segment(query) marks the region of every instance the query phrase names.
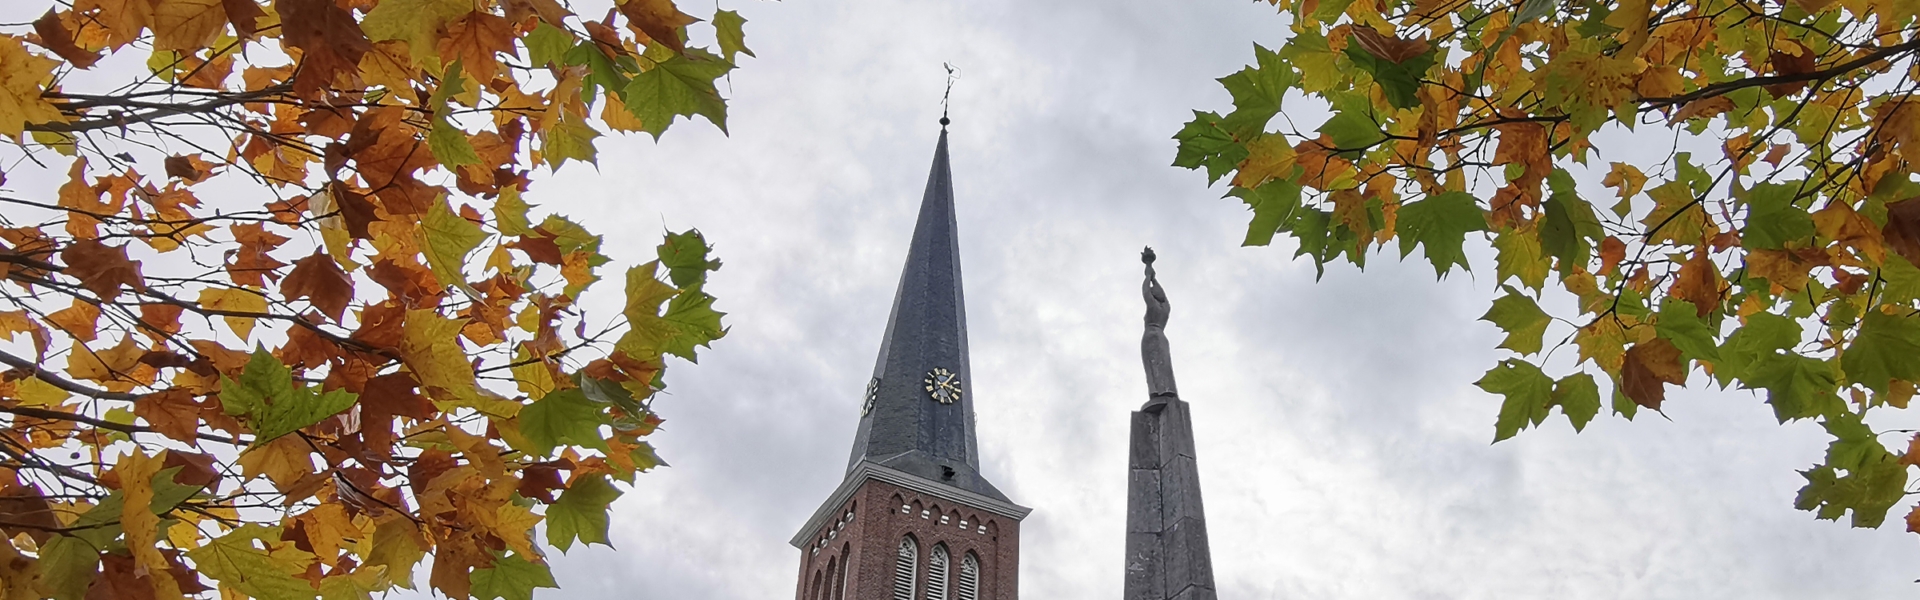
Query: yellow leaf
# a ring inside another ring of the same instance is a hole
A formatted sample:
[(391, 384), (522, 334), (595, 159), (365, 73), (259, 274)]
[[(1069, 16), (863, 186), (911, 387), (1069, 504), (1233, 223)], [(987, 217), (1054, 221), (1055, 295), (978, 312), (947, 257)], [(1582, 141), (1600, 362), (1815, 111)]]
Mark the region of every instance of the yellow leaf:
[[(239, 288), (216, 288), (210, 287), (202, 290), (198, 302), (201, 308), (240, 313), (266, 314), (267, 310), (267, 302), (265, 296), (255, 291)], [(244, 341), (248, 339), (256, 321), (255, 317), (236, 315), (223, 315), (223, 319), (231, 331)]]
[(225, 28), (227, 17), (221, 0), (159, 0), (155, 6), (152, 21), (154, 32), (153, 46), (157, 50), (194, 51), (207, 47)]
[(451, 407), (471, 407), (493, 416), (512, 417), (522, 405), (481, 389), (477, 385), (472, 366), (458, 340), (458, 335), (468, 320), (445, 318), (434, 310), (410, 310), (403, 326), (400, 353), (406, 364), (435, 402), (444, 409)]
[(242, 469), (243, 478), (248, 481), (264, 475), (279, 489), (284, 490), (315, 470), (309, 454), (310, 450), (304, 438), (290, 435), (277, 438), (265, 445), (252, 447), (240, 455), (235, 461)]
[(101, 313), (96, 305), (75, 298), (69, 307), (47, 315), (47, 322), (80, 342), (90, 342), (96, 339), (98, 331), (98, 319)]
[(123, 338), (121, 343), (112, 348), (101, 350), (94, 350), (77, 341), (73, 343), (68, 359), (67, 373), (75, 378), (111, 384), (132, 381), (137, 377), (136, 370), (142, 366), (138, 359), (146, 352), (129, 336)]
[(367, 534), (356, 526), (343, 505), (331, 502), (322, 502), (310, 511), (297, 517), (303, 524), (314, 553), (321, 561), (330, 567), (337, 564), (340, 551), (345, 545), (345, 540), (365, 538)]
[(7, 396), (19, 401), (22, 406), (57, 406), (70, 397), (70, 393), (64, 390), (37, 378), (25, 378), (13, 382), (13, 392)]
[(633, 132), (641, 132), (645, 131), (642, 121), (625, 107), (617, 94), (607, 94), (606, 100), (602, 115), (602, 119), (610, 129), (618, 131)]
[(431, 271), (441, 284), (466, 286), (464, 271), (466, 255), (481, 243), (490, 237), (476, 225), (451, 211), (444, 194), (430, 208), (420, 230), (423, 238), (425, 254)]
[(66, 121), (60, 112), (42, 97), (42, 85), (51, 80), (54, 69), (60, 65), (60, 61), (31, 54), (17, 37), (0, 35), (0, 135), (17, 138), (27, 125)]
[(511, 368), (517, 386), (521, 392), (532, 398), (541, 398), (556, 388), (555, 382), (547, 365), (538, 361), (529, 361), (533, 355), (524, 348), (520, 348), (516, 355), (515, 363), (526, 362)]
[(1271, 179), (1291, 179), (1295, 164), (1296, 152), (1283, 135), (1263, 135), (1247, 143), (1249, 155), (1237, 165), (1238, 172), (1232, 181), (1232, 185), (1250, 189), (1257, 187)]
[[(160, 552), (157, 543), (160, 518), (149, 508), (155, 497), (151, 482), (164, 464), (159, 456), (149, 457), (136, 448), (118, 462), (115, 469), (119, 476), (124, 496), (120, 524), (124, 528), (126, 544), (139, 568), (150, 573), (168, 573), (171, 565)], [(148, 577), (153, 584), (155, 598), (159, 600), (176, 600), (182, 597), (174, 577)]]
[(1853, 249), (1873, 265), (1883, 264), (1886, 252), (1882, 231), (1844, 201), (1833, 201), (1826, 207), (1812, 215), (1818, 233), (1823, 237), (1837, 241)]
[(533, 528), (544, 518), (524, 507), (510, 503), (498, 507), (492, 526), (492, 533), (517, 553), (523, 556), (536, 556), (529, 535)]
[(19, 333), (33, 331), (36, 327), (23, 310), (14, 311), (0, 311), (0, 334), (11, 340)]
[(1615, 56), (1628, 58), (1637, 57), (1648, 41), (1651, 32), (1648, 26), (1652, 13), (1652, 0), (1622, 0), (1619, 5), (1605, 20), (1606, 24), (1623, 30), (1617, 35), (1623, 44)]

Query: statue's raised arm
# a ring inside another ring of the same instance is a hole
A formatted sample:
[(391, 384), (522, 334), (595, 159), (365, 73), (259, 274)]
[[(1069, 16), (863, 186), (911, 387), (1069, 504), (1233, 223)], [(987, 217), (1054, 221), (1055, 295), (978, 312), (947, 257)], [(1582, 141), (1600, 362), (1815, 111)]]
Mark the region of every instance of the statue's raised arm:
[(1142, 291), (1147, 310), (1145, 316), (1145, 330), (1142, 341), (1142, 355), (1151, 399), (1171, 398), (1177, 395), (1171, 363), (1169, 344), (1163, 332), (1170, 313), (1170, 306), (1163, 288), (1158, 283), (1152, 264), (1156, 257), (1149, 246), (1142, 253), (1142, 261), (1146, 265)]

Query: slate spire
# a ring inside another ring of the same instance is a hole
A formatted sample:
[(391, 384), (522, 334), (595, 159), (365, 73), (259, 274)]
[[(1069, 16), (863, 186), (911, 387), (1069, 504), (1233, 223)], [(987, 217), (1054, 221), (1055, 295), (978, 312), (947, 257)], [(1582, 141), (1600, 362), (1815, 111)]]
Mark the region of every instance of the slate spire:
[(954, 201), (944, 120), (909, 249), (863, 406), (848, 468), (850, 474), (863, 462), (872, 462), (935, 482), (1005, 501), (1006, 497), (979, 475), (966, 325)]
[(1214, 600), (1216, 596), (1199, 481), (1189, 405), (1178, 397), (1173, 380), (1168, 344), (1163, 332), (1171, 308), (1153, 270), (1154, 255), (1150, 247), (1141, 254), (1147, 273), (1141, 289), (1147, 305), (1145, 333), (1142, 342), (1142, 356), (1147, 374), (1150, 400), (1132, 415), (1124, 600)]

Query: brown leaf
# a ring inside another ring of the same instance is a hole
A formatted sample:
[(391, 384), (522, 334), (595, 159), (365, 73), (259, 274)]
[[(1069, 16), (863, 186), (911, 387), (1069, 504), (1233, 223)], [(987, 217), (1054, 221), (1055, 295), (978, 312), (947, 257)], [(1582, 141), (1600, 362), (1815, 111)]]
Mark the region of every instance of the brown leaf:
[(1603, 276), (1610, 275), (1625, 258), (1626, 244), (1614, 236), (1608, 236), (1601, 242), (1599, 254), (1602, 264), (1597, 274)]
[(329, 186), (327, 192), (351, 237), (358, 239), (373, 239), (367, 228), (372, 222), (380, 220), (377, 216), (375, 207), (363, 194), (349, 188), (346, 184), (336, 181)]
[(55, 328), (79, 340), (89, 342), (96, 339), (98, 331), (98, 320), (101, 314), (98, 307), (79, 298), (74, 298), (69, 307), (47, 315), (45, 321)]
[[(1797, 42), (1789, 40), (1771, 51), (1768, 62), (1775, 76), (1793, 77), (1814, 73), (1817, 69), (1817, 57), (1812, 50)], [(1765, 86), (1764, 89), (1777, 98), (1789, 96), (1807, 87), (1806, 80)], [(1780, 48), (1788, 48), (1797, 52), (1783, 52)]]
[(181, 329), (180, 316), (185, 308), (173, 304), (153, 303), (145, 303), (140, 306), (142, 332), (146, 334), (157, 343), (164, 342), (166, 336), (179, 333)]
[(84, 597), (85, 600), (152, 600), (156, 598), (154, 584), (147, 574), (138, 573), (139, 570), (132, 556), (118, 552), (101, 555), (101, 573), (95, 576)]
[(425, 496), (433, 480), (458, 465), (452, 455), (443, 450), (429, 448), (421, 453), (409, 467), (408, 472), (409, 484), (416, 498)]
[(162, 468), (180, 467), (173, 477), (174, 482), (181, 485), (202, 487), (211, 486), (220, 480), (220, 474), (215, 467), (215, 458), (210, 455), (173, 449), (166, 452)]
[[(291, 367), (313, 369), (325, 364), (341, 356), (342, 351), (336, 344), (316, 333), (312, 328), (301, 326), (289, 328), (287, 342), (273, 354)], [(300, 317), (304, 322), (317, 323), (319, 318), (309, 313)]]
[(520, 250), (526, 253), (531, 261), (540, 263), (559, 266), (564, 264), (564, 255), (550, 235), (523, 235), (515, 242), (507, 244), (506, 247)]
[(521, 24), (527, 19), (536, 15), (542, 20), (556, 27), (565, 27), (565, 17), (572, 15), (569, 11), (554, 0), (506, 0), (506, 16), (508, 20), (516, 24)]
[(273, 4), (279, 14), (285, 43), (302, 51), (301, 65), (294, 79), (294, 92), (302, 97), (317, 98), (339, 77), (352, 75), (358, 72), (360, 58), (373, 48), (354, 15), (333, 0), (279, 0)]
[(240, 38), (251, 38), (258, 30), (258, 20), (265, 17), (265, 13), (254, 0), (222, 0), (222, 5), (228, 19), (233, 25)]
[(522, 497), (538, 500), (544, 503), (551, 504), (554, 500), (551, 492), (565, 487), (560, 478), (558, 468), (547, 464), (536, 464), (527, 466), (522, 472), (522, 478), (517, 490)]
[(51, 9), (34, 23), (34, 31), (40, 36), (41, 44), (77, 68), (87, 69), (100, 59), (98, 52), (89, 52), (77, 45), (72, 33), (56, 12)]
[(1365, 51), (1374, 56), (1398, 64), (1426, 52), (1430, 49), (1430, 44), (1423, 39), (1403, 39), (1367, 26), (1350, 28), (1355, 40)]
[(409, 373), (401, 372), (381, 376), (368, 380), (360, 399), (361, 415), (361, 439), (366, 449), (383, 458), (391, 456), (394, 442), (394, 417), (404, 416), (418, 420), (428, 420), (438, 412), (431, 402), (417, 392), (417, 383)]
[(684, 52), (684, 45), (678, 30), (699, 20), (679, 11), (671, 0), (629, 0), (624, 3), (617, 3), (618, 10), (630, 19), (629, 26), (641, 32), (653, 41), (661, 44), (677, 53)]
[(165, 171), (169, 177), (180, 178), (190, 183), (198, 183), (211, 176), (214, 164), (201, 158), (200, 154), (170, 156), (164, 160)]
[(140, 271), (141, 263), (128, 259), (124, 246), (110, 247), (95, 240), (79, 240), (62, 250), (60, 256), (67, 266), (64, 273), (80, 280), (82, 287), (94, 292), (100, 299), (110, 300), (119, 297), (122, 285), (139, 290), (146, 290)]
[(1710, 259), (1707, 247), (1697, 247), (1692, 258), (1682, 265), (1677, 278), (1670, 292), (1674, 297), (1694, 303), (1699, 315), (1703, 317), (1709, 314), (1720, 305), (1721, 297), (1718, 269)]
[(410, 306), (421, 306), (438, 294), (439, 289), (430, 271), (415, 265), (402, 265), (390, 260), (380, 260), (367, 270), (368, 275), (378, 284), (387, 289), (392, 296)]
[(286, 299), (307, 298), (314, 307), (330, 317), (336, 323), (341, 322), (345, 310), (353, 298), (354, 290), (352, 278), (341, 269), (333, 258), (317, 249), (314, 254), (296, 261), (293, 268), (281, 285), (281, 290)]
[(248, 223), (240, 225), (234, 225), (228, 228), (238, 243), (238, 248), (228, 251), (232, 261), (227, 264), (228, 276), (237, 284), (254, 287), (264, 287), (269, 279), (278, 281), (281, 277), (276, 270), (287, 265), (267, 254), (286, 242), (290, 238), (266, 231), (261, 223)]
[(1915, 197), (1888, 204), (1886, 224), (1881, 232), (1887, 246), (1916, 266), (1920, 266), (1920, 197)]
[(1647, 342), (1637, 344), (1627, 350), (1621, 373), (1621, 392), (1637, 404), (1658, 411), (1664, 399), (1664, 384), (1684, 385), (1686, 376), (1685, 367), (1680, 358), (1680, 351), (1665, 339), (1656, 337)]
[(406, 316), (406, 308), (397, 302), (384, 302), (379, 304), (367, 305), (361, 309), (359, 316), (360, 324), (357, 330), (349, 338), (377, 348), (398, 348), (403, 332), (402, 326)]
[(5, 531), (8, 538), (23, 532), (37, 543), (45, 543), (53, 536), (52, 531), (62, 526), (41, 490), (33, 484), (20, 485), (16, 483), (10, 483), (0, 491), (0, 531)]
[(197, 443), (200, 407), (193, 401), (193, 395), (185, 390), (171, 389), (142, 396), (134, 405), (134, 414), (145, 421), (156, 431), (169, 438), (190, 444)]

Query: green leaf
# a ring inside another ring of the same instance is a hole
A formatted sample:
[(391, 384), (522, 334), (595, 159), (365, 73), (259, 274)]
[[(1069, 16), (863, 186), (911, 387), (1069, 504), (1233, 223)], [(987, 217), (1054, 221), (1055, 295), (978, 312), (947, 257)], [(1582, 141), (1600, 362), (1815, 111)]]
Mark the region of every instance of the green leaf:
[(594, 475), (577, 479), (548, 509), (546, 515), (546, 534), (548, 543), (564, 552), (569, 550), (576, 539), (582, 543), (608, 545), (608, 532), (609, 526), (608, 505), (622, 494), (606, 480), (605, 475)]
[(1796, 184), (1763, 183), (1754, 186), (1747, 194), (1748, 216), (1741, 233), (1741, 240), (1747, 248), (1782, 249), (1787, 242), (1806, 240), (1815, 234), (1815, 225), (1807, 211), (1793, 204), (1794, 197), (1800, 186)]
[(668, 302), (667, 310), (660, 319), (676, 332), (669, 343), (663, 347), (665, 352), (696, 362), (695, 349), (701, 346), (709, 346), (710, 342), (724, 336), (726, 332), (722, 324), (724, 313), (713, 310), (712, 305), (716, 298), (703, 292), (698, 284), (684, 290)]
[(690, 48), (682, 55), (676, 55), (635, 76), (625, 87), (623, 98), (630, 112), (641, 121), (642, 128), (657, 140), (677, 116), (690, 118), (696, 115), (703, 116), (725, 133), (726, 129), (726, 106), (713, 81), (729, 72), (734, 67), (724, 60), (698, 49)]
[[(294, 575), (305, 572), (314, 559), (314, 555), (293, 548), (291, 543), (280, 541), (280, 528), (247, 524), (186, 553), (202, 574), (259, 600), (311, 600), (318, 594), (310, 583)], [(273, 548), (275, 543), (283, 545), (270, 552), (255, 545), (256, 541), (267, 548)]]
[(1570, 174), (1563, 169), (1555, 169), (1549, 179), (1552, 194), (1544, 201), (1544, 219), (1540, 231), (1541, 248), (1546, 256), (1558, 259), (1561, 272), (1570, 272), (1573, 266), (1587, 267), (1592, 256), (1592, 241), (1603, 240), (1605, 233), (1591, 205), (1577, 195), (1574, 182)]
[(567, 52), (563, 57), (565, 62), (570, 65), (587, 67), (587, 74), (582, 80), (581, 96), (589, 104), (596, 98), (600, 89), (615, 91), (623, 90), (631, 83), (627, 73), (638, 69), (624, 69), (623, 64), (636, 62), (629, 57), (623, 57), (624, 62), (615, 62), (595, 47), (594, 42), (584, 41)]
[(425, 554), (413, 537), (417, 535), (417, 525), (406, 519), (390, 519), (377, 523), (373, 534), (372, 547), (366, 559), (367, 566), (383, 566), (396, 585), (405, 588), (413, 588), (412, 577), (416, 566)]
[(533, 30), (526, 35), (522, 41), (527, 46), (531, 63), (535, 66), (547, 66), (558, 62), (564, 64), (566, 53), (577, 43), (574, 35), (541, 20)]
[(533, 230), (527, 216), (531, 206), (523, 201), (519, 187), (507, 186), (501, 188), (500, 195), (494, 204), (493, 209), (497, 229), (501, 235), (514, 236), (530, 234)]
[(1501, 286), (1507, 293), (1493, 302), (1492, 306), (1480, 319), (1494, 324), (1507, 334), (1500, 347), (1525, 355), (1537, 354), (1542, 348), (1543, 335), (1551, 321), (1549, 315), (1539, 308), (1535, 301), (1510, 287)]
[(434, 71), (441, 65), (437, 51), (440, 32), (447, 21), (473, 11), (471, 0), (392, 0), (379, 3), (361, 20), (360, 27), (370, 41), (399, 40), (407, 41), (415, 65), (430, 65)]
[(1470, 269), (1462, 249), (1466, 232), (1486, 230), (1485, 214), (1478, 206), (1473, 196), (1460, 192), (1449, 192), (1429, 197), (1419, 202), (1405, 204), (1398, 210), (1397, 223), (1402, 257), (1408, 256), (1416, 244), (1423, 247), (1425, 254), (1436, 270), (1436, 275), (1442, 277), (1456, 264), (1465, 269)]
[(1256, 188), (1250, 189), (1235, 186), (1227, 195), (1239, 198), (1247, 204), (1254, 214), (1242, 246), (1268, 246), (1276, 232), (1289, 221), (1293, 213), (1301, 207), (1302, 186), (1289, 181), (1272, 180)]
[(1247, 139), (1254, 134), (1265, 131), (1267, 122), (1279, 112), (1285, 92), (1298, 83), (1293, 69), (1275, 53), (1255, 43), (1256, 65), (1247, 67), (1238, 72), (1218, 80), (1232, 96), (1235, 109), (1222, 120), (1221, 126), (1240, 139)]
[(1437, 60), (1437, 48), (1397, 63), (1374, 56), (1368, 52), (1355, 39), (1350, 39), (1346, 49), (1346, 54), (1356, 67), (1370, 74), (1390, 104), (1403, 109), (1418, 107), (1420, 103), (1417, 93), (1422, 79)]
[(55, 600), (82, 600), (89, 586), (99, 573), (100, 553), (92, 544), (78, 537), (57, 534), (40, 547), (39, 560), (42, 582)]
[(1210, 185), (1236, 168), (1250, 153), (1245, 146), (1237, 142), (1221, 125), (1223, 118), (1216, 113), (1194, 111), (1194, 116), (1173, 138), (1179, 142), (1173, 166), (1191, 169), (1206, 168)]
[(466, 282), (464, 272), (466, 256), (490, 236), (477, 225), (454, 212), (448, 203), (446, 196), (442, 194), (433, 204), (422, 224), (423, 250), (430, 270), (441, 284), (465, 286)]
[(569, 445), (593, 448), (604, 452), (609, 450), (600, 428), (607, 420), (603, 407), (590, 401), (579, 388), (553, 391), (526, 406), (518, 415), (519, 429), (529, 442), (536, 446), (541, 456), (551, 456), (558, 445)]
[(1503, 230), (1493, 236), (1493, 245), (1496, 250), (1496, 280), (1503, 283), (1512, 278), (1517, 278), (1523, 286), (1540, 291), (1545, 283), (1549, 270), (1549, 265), (1542, 251), (1537, 231), (1523, 230)]
[[(1920, 380), (1920, 318), (1890, 315), (1878, 310), (1868, 311), (1862, 322), (1859, 333), (1842, 354), (1841, 362), (1848, 381), (1862, 385), (1880, 394), (1886, 393), (1893, 379), (1912, 382)], [(1888, 263), (1898, 259), (1889, 258)]]
[[(1848, 511), (1852, 512), (1851, 525), (1860, 528), (1874, 528), (1882, 525), (1889, 509), (1903, 498), (1908, 479), (1906, 465), (1883, 447), (1856, 414), (1844, 413), (1826, 420), (1823, 425), (1837, 439), (1830, 444), (1826, 463), (1801, 473), (1809, 482), (1799, 492), (1795, 501), (1796, 508), (1815, 512), (1820, 519), (1836, 520)], [(1847, 471), (1844, 476), (1838, 475), (1841, 470)]]
[(1744, 386), (1750, 389), (1767, 389), (1768, 402), (1773, 408), (1777, 419), (1782, 423), (1797, 419), (1836, 414), (1846, 411), (1844, 405), (1835, 392), (1837, 385), (1835, 371), (1830, 363), (1793, 353), (1781, 354), (1770, 353), (1760, 357), (1752, 363), (1750, 372), (1744, 379)]
[(593, 141), (601, 134), (578, 117), (571, 116), (563, 111), (561, 117), (551, 126), (541, 133), (542, 141), (541, 155), (544, 162), (552, 169), (556, 171), (570, 159), (597, 165), (597, 149)]
[(752, 56), (758, 56), (744, 44), (743, 24), (747, 21), (736, 12), (725, 10), (718, 10), (713, 18), (718, 44), (725, 59), (730, 62), (734, 61), (737, 54), (742, 53)]
[(1486, 373), (1475, 385), (1490, 393), (1498, 394), (1505, 397), (1496, 422), (1495, 442), (1510, 438), (1529, 425), (1536, 425), (1544, 421), (1548, 414), (1554, 382), (1532, 364), (1518, 360), (1510, 359), (1504, 361)]
[(1628, 420), (1632, 420), (1637, 413), (1639, 405), (1631, 399), (1624, 395), (1621, 384), (1616, 377), (1612, 382), (1611, 407), (1615, 414), (1622, 416)]
[(711, 249), (697, 229), (679, 233), (668, 233), (656, 251), (662, 265), (669, 269), (669, 278), (675, 287), (684, 288), (705, 282), (705, 272), (719, 270), (722, 263), (718, 260), (710, 260), (708, 256)]
[(293, 385), (291, 371), (263, 348), (253, 354), (237, 382), (221, 376), (222, 385), (220, 397), (226, 413), (243, 419), (253, 428), (255, 435), (252, 447), (256, 447), (345, 411), (357, 402), (358, 395), (341, 389), (318, 393), (314, 387)]
[(1669, 297), (1662, 302), (1658, 318), (1654, 324), (1657, 335), (1670, 341), (1688, 359), (1714, 361), (1719, 360), (1719, 350), (1714, 340), (1717, 332), (1703, 318), (1699, 317), (1697, 308), (1691, 302)]
[(1733, 331), (1719, 349), (1721, 360), (1716, 364), (1715, 375), (1724, 388), (1735, 380), (1744, 380), (1755, 362), (1766, 356), (1794, 347), (1801, 342), (1801, 329), (1798, 323), (1789, 318), (1765, 312), (1746, 316), (1746, 325)]
[[(557, 246), (565, 253), (584, 251), (597, 254), (602, 238), (591, 233), (581, 226), (565, 218), (555, 215), (550, 215), (539, 224), (538, 229), (552, 236)], [(591, 263), (597, 266), (606, 261)]]
[(1329, 93), (1329, 99), (1336, 112), (1320, 129), (1320, 133), (1329, 137), (1337, 147), (1348, 152), (1341, 153), (1349, 158), (1355, 158), (1365, 149), (1371, 148), (1388, 137), (1373, 111), (1372, 106), (1365, 95), (1349, 93)]
[(454, 126), (444, 117), (435, 117), (427, 138), (429, 149), (437, 160), (450, 169), (460, 166), (480, 164), (481, 160), (471, 144), (465, 132)]
[(534, 588), (558, 588), (548, 565), (527, 561), (515, 553), (498, 556), (491, 567), (476, 569), (470, 573), (471, 594), (475, 600), (532, 600)]
[(1886, 282), (1882, 292), (1887, 303), (1907, 303), (1920, 298), (1920, 268), (1907, 261), (1890, 258), (1884, 262), (1878, 273), (1879, 277)]
[(1576, 373), (1555, 381), (1550, 403), (1559, 406), (1577, 432), (1583, 431), (1585, 425), (1597, 415), (1600, 408), (1600, 398), (1597, 383), (1591, 375), (1586, 373)]

